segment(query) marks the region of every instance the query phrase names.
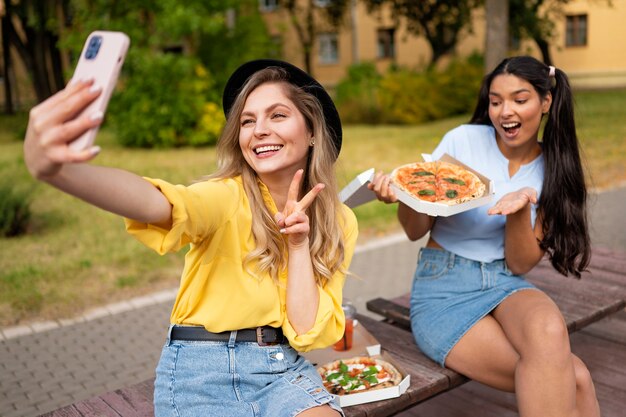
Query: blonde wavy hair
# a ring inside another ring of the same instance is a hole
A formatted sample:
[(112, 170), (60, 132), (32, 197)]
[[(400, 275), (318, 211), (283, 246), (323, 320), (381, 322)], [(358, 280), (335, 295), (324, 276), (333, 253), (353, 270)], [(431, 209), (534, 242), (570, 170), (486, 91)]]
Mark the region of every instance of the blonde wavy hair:
[[(246, 162), (239, 145), (240, 117), (249, 94), (262, 84), (269, 83), (279, 84), (288, 98), (292, 101), (303, 116), (308, 129), (315, 139), (315, 146), (310, 147), (307, 163), (302, 182), (302, 192), (310, 190), (314, 185), (321, 183), (325, 184), (325, 188), (316, 198), (307, 210), (310, 221), (309, 245), (315, 278), (318, 285), (324, 286), (337, 271), (346, 273), (342, 266), (344, 258), (344, 243), (342, 225), (344, 220), (341, 204), (339, 200), (334, 168), (337, 152), (331, 135), (327, 126), (319, 100), (302, 89), (288, 81), (288, 74), (284, 69), (277, 67), (268, 67), (253, 74), (242, 88), (231, 108), (223, 131), (217, 145), (218, 170), (207, 178), (230, 178), (241, 175), (245, 192), (249, 199), (252, 216), (252, 232), (257, 246), (245, 258), (244, 263), (247, 271), (258, 277), (267, 272), (278, 285), (279, 272), (287, 268), (287, 261), (284, 255), (287, 251), (287, 242), (265, 204), (259, 186), (259, 180), (256, 173)], [(249, 268), (255, 260), (257, 272)]]

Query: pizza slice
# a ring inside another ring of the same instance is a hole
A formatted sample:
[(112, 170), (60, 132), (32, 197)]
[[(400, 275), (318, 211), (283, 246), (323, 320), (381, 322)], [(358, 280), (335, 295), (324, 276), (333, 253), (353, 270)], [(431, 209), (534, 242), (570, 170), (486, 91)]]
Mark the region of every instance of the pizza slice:
[(450, 205), (455, 204), (459, 204), (482, 196), (486, 188), (485, 184), (481, 181), (477, 175), (472, 172), (457, 165), (451, 163), (439, 161), (436, 177), (437, 189), (436, 201)]
[(395, 169), (392, 174), (392, 179), (396, 185), (408, 193), (424, 201), (435, 202), (437, 193), (437, 182), (436, 178), (437, 166), (437, 162), (421, 162), (403, 165)]
[(353, 358), (335, 361), (318, 368), (318, 372), (323, 380), (324, 385), (329, 392), (336, 395), (345, 395), (389, 387), (397, 385), (402, 381), (402, 376), (398, 370), (390, 363), (380, 359), (363, 356), (359, 356)]

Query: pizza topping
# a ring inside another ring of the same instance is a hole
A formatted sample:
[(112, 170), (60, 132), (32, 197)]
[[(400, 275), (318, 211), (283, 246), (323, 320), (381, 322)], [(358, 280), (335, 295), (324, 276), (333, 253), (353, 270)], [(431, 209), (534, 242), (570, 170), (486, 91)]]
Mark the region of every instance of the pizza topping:
[(331, 372), (326, 375), (326, 381), (331, 383), (340, 385), (344, 390), (348, 392), (356, 390), (364, 389), (374, 384), (377, 384), (389, 379), (388, 377), (383, 380), (379, 381), (377, 377), (382, 368), (374, 365), (366, 366), (362, 364), (353, 364), (347, 365), (342, 361), (341, 361), (337, 372)]
[(431, 172), (427, 171), (416, 171), (412, 173), (412, 175), (417, 176), (434, 176), (435, 174)]
[(467, 184), (463, 181), (459, 179), (453, 178), (443, 178), (443, 180), (453, 184), (464, 185), (466, 185)]
[(423, 190), (418, 191), (418, 195), (435, 195), (435, 190), (425, 189)]
[(351, 359), (336, 361), (319, 368), (318, 371), (323, 380), (325, 388), (331, 393), (338, 395), (345, 395), (368, 390), (382, 388), (397, 385), (401, 380), (401, 376), (397, 370), (388, 362), (367, 357), (356, 357)]

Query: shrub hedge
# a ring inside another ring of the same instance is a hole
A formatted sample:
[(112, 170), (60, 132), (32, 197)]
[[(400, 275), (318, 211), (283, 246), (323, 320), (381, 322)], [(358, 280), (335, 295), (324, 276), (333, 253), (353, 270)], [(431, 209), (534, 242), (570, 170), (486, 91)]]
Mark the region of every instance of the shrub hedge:
[(10, 237), (17, 236), (26, 232), (31, 216), (30, 206), (32, 198), (32, 192), (24, 187), (15, 186), (9, 179), (5, 179), (0, 182), (0, 211), (0, 236), (5, 237)]
[(391, 124), (417, 124), (470, 112), (474, 107), (483, 74), (483, 65), (482, 58), (476, 54), (465, 58), (459, 58), (452, 60), (443, 71), (432, 67), (422, 71), (399, 67), (392, 67), (384, 74), (378, 74), (373, 63), (361, 63), (353, 66), (349, 69), (347, 77), (338, 84), (336, 92), (336, 103), (345, 123), (372, 124), (386, 123)]
[(211, 75), (196, 59), (175, 54), (141, 55), (136, 61), (129, 63), (128, 75), (132, 82), (122, 85), (123, 93), (115, 96), (111, 103), (109, 116), (120, 143), (128, 147), (159, 148), (211, 145), (215, 144), (224, 123), (224, 116), (221, 111)]

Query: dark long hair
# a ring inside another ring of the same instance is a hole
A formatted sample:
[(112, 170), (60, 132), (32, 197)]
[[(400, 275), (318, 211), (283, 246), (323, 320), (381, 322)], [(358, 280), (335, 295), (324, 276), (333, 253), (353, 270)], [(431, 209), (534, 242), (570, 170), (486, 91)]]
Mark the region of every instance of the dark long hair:
[(472, 124), (493, 125), (489, 117), (489, 90), (494, 77), (503, 74), (511, 74), (525, 80), (531, 84), (543, 100), (548, 93), (552, 93), (552, 102), (543, 131), (542, 141), (545, 169), (542, 189), (537, 211), (540, 216), (544, 236), (540, 243), (541, 248), (547, 252), (555, 269), (563, 275), (574, 274), (577, 278), (589, 263), (591, 251), (587, 220), (587, 193), (575, 125), (572, 92), (567, 75), (557, 68), (553, 68), (554, 76), (550, 75), (550, 67), (530, 56), (520, 56), (505, 59), (489, 74), (485, 76), (480, 90), (478, 102), (471, 120)]

